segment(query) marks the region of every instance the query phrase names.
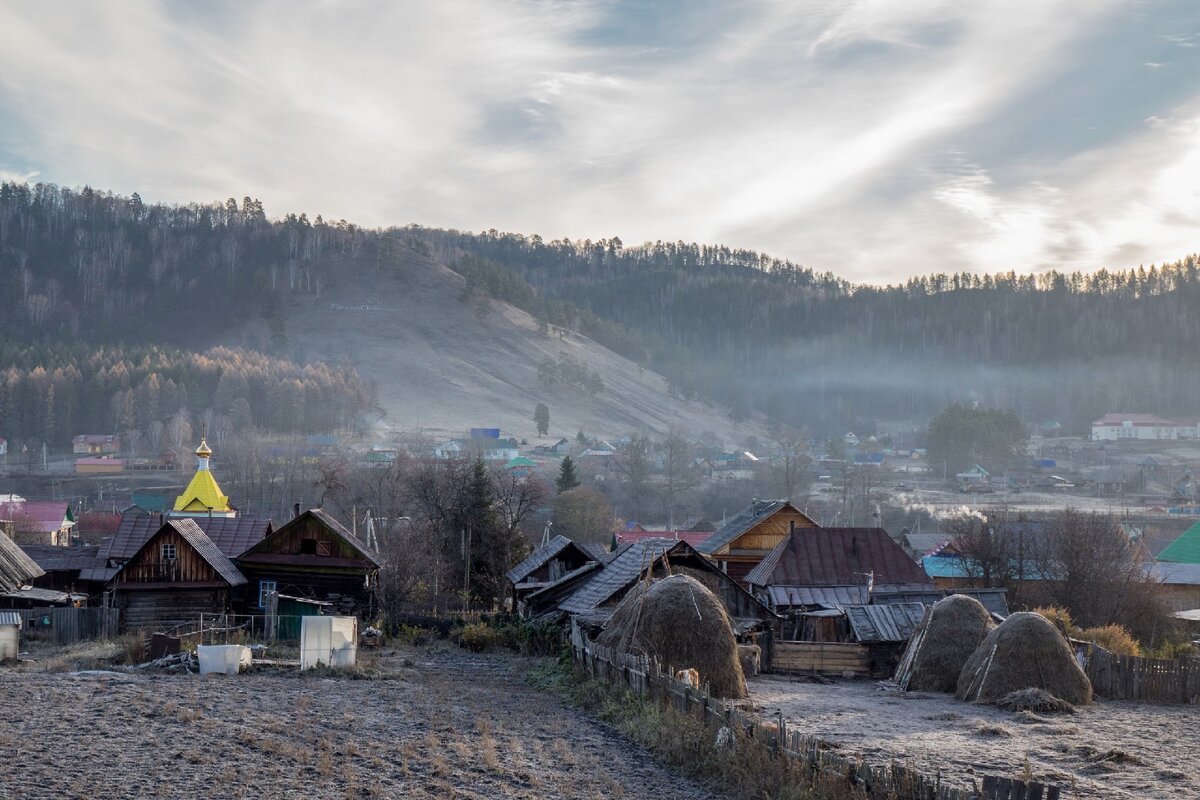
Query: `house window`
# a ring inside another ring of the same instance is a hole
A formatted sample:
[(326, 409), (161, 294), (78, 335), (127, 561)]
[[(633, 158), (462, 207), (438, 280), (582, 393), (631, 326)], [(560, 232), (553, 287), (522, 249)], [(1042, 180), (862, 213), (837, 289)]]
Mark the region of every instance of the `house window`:
[(307, 555), (315, 555), (317, 552), (317, 540), (315, 539), (307, 538), (300, 541), (300, 553)]
[(174, 561), (177, 556), (176, 544), (172, 543), (165, 543), (161, 545), (161, 560), (165, 562), (168, 561)]
[(259, 596), (258, 607), (266, 609), (269, 594), (276, 592), (276, 581), (259, 580)]

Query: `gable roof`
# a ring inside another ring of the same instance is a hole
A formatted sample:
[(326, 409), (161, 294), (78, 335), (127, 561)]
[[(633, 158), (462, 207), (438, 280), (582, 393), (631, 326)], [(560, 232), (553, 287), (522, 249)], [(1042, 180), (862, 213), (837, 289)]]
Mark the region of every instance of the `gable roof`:
[(367, 549), (363, 542), (356, 537), (337, 520), (321, 508), (315, 508), (306, 510), (267, 535), (240, 554), (240, 559), (253, 555), (268, 556), (271, 542), (286, 535), (285, 531), (307, 518), (316, 519), (362, 558), (377, 568), (383, 567), (379, 555)]
[[(506, 578), (513, 584), (519, 583), (526, 577), (570, 547), (574, 545), (573, 541), (562, 535), (557, 535), (547, 543), (538, 546), (528, 556), (506, 573)], [(585, 558), (591, 555), (584, 553)]]
[(1177, 538), (1159, 552), (1157, 557), (1157, 561), (1187, 564), (1200, 564), (1200, 520), (1185, 531)]
[[(271, 533), (273, 524), (269, 519), (250, 517), (200, 517), (191, 518), (228, 558), (237, 558)], [(122, 514), (118, 530), (102, 550), (102, 558), (123, 561), (130, 559), (161, 527), (164, 519), (158, 515), (150, 515), (128, 512)]]
[(786, 507), (812, 521), (788, 500), (754, 500), (748, 508), (728, 521), (724, 526), (700, 543), (696, 548), (701, 553), (710, 554), (733, 541), (759, 523)]
[(46, 573), (8, 536), (0, 531), (0, 593), (9, 592), (24, 585), (33, 579)]
[(220, 577), (232, 586), (246, 585), (247, 580), (233, 563), (205, 533), (192, 518), (173, 518), (165, 521), (153, 535), (135, 552), (135, 556), (151, 544), (158, 535), (166, 530), (171, 529), (180, 535), (196, 552), (200, 557), (214, 569)]
[(104, 566), (103, 561), (100, 556), (100, 548), (96, 546), (70, 546), (30, 545), (22, 548), (29, 557), (42, 569), (48, 572), (55, 571), (73, 571)]
[(783, 585), (792, 586), (846, 586), (867, 583), (869, 575), (873, 574), (875, 584), (930, 584), (929, 577), (882, 528), (801, 528), (792, 532), (746, 576), (746, 583), (759, 586)]

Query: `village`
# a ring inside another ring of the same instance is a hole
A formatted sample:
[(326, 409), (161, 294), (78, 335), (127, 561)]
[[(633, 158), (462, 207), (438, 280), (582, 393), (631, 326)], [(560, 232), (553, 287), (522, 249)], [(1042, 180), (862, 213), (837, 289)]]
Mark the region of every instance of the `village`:
[[(213, 745), (175, 754), (190, 765), (181, 796), (202, 796), (205, 776), (234, 742), (256, 754), (222, 777), (228, 791), (300, 792), (305, 780), (292, 774), (267, 789), (291, 730), (313, 730), (289, 755), (329, 792), (408, 793), (416, 774), (430, 795), (523, 796), (564, 766), (592, 770), (584, 786), (690, 797), (719, 789), (711, 774), (694, 787), (680, 782), (617, 733), (529, 685), (541, 657), (570, 652), (577, 676), (659, 702), (710, 730), (713, 749), (738, 736), (803, 774), (844, 771), (844, 791), (921, 797), (934, 779), (950, 797), (1192, 797), (1197, 784), (1186, 745), (1200, 693), (1200, 532), (1192, 469), (1197, 429), (1144, 415), (1109, 415), (1077, 439), (1038, 431), (1025, 446), (1029, 467), (994, 475), (980, 465), (940, 476), (922, 447), (896, 447), (889, 437), (844, 435), (836, 444), (749, 441), (730, 451), (707, 443), (577, 437), (509, 436), (485, 427), (454, 437), (388, 433), (389, 443), (347, 445), (330, 435), (265, 446), (264, 460), (294, 464), (324, 488), (317, 504), (294, 503), (286, 515), (250, 515), (222, 487), (219, 456), (203, 436), (191, 454), (190, 478), (170, 495), (162, 478), (189, 472), (181, 455), (150, 464), (125, 456), (118, 435), (76, 436), (71, 456), (78, 481), (149, 472), (128, 483), (107, 483), (107, 499), (49, 500), (8, 493), (0, 504), (0, 688), (37, 698), (5, 709), (6, 748), (34, 735), (65, 741), (88, 713), (105, 712), (119, 741), (146, 717)], [(420, 505), (359, 507), (346, 485), (393, 476), (403, 468), (410, 483), (490, 475), (493, 508), (469, 512), (432, 548)], [(61, 780), (40, 761), (25, 760), (20, 770), (67, 793), (96, 797), (120, 777), (63, 763)], [(499, 551), (468, 536), (495, 537), (481, 520), (496, 511), (513, 540)], [(716, 508), (746, 492), (767, 496), (781, 478), (793, 495)], [(312, 722), (306, 709), (347, 707), (341, 722)], [(446, 718), (430, 698), (470, 698)], [(115, 716), (93, 706), (96, 692), (126, 709)], [(265, 716), (279, 701), (293, 707), (291, 723)], [(639, 479), (667, 504), (656, 503), (630, 490)], [(35, 475), (28, 458), (14, 470), (26, 487)], [(585, 514), (569, 499), (583, 490), (594, 494)], [(407, 741), (398, 769), (388, 735)], [(316, 694), (302, 677), (314, 669), (324, 677)], [(173, 696), (167, 712), (153, 710), (164, 688)], [(2, 796), (38, 796), (31, 782)], [(678, 524), (665, 487), (679, 492)], [(624, 748), (621, 767), (604, 763)]]

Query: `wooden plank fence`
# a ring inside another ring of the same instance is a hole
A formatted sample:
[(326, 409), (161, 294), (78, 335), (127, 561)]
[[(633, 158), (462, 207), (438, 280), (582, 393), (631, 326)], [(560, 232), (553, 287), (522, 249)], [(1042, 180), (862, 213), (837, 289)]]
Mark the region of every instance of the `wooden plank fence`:
[(1154, 703), (1195, 705), (1200, 703), (1200, 659), (1193, 658), (1173, 660), (1114, 655), (1105, 649), (1093, 646), (1086, 655), (1085, 671), (1097, 696), (1113, 700), (1130, 700)]
[(963, 788), (944, 785), (939, 775), (930, 776), (894, 762), (886, 765), (871, 765), (856, 757), (837, 754), (823, 740), (792, 729), (781, 714), (769, 720), (739, 707), (734, 703), (712, 697), (705, 687), (697, 689), (688, 682), (676, 679), (673, 668), (645, 657), (617, 651), (588, 641), (581, 628), (573, 620), (570, 637), (574, 662), (591, 677), (623, 686), (636, 693), (654, 698), (685, 714), (699, 718), (715, 732), (722, 727), (741, 731), (783, 757), (797, 761), (814, 775), (831, 774), (842, 776), (873, 800), (1060, 800), (1061, 788), (1007, 777), (987, 776), (982, 778), (982, 786)]
[(865, 675), (870, 672), (869, 651), (865, 645), (854, 643), (826, 642), (801, 642), (779, 641), (775, 643), (770, 666), (772, 671), (837, 674), (849, 672), (858, 675)]
[(105, 639), (118, 633), (119, 610), (115, 608), (86, 608), (54, 607), (20, 610), (22, 621), (22, 635), (29, 640), (49, 642), (59, 645), (67, 645), (98, 638)]

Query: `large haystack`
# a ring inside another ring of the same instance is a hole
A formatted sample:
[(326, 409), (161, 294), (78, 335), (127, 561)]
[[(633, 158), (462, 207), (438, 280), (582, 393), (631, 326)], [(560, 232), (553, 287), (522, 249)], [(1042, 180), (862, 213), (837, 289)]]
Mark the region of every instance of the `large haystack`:
[(934, 603), (919, 627), (914, 631), (898, 667), (896, 679), (904, 690), (954, 693), (964, 664), (994, 626), (986, 608), (975, 598), (963, 595), (953, 595)]
[(958, 680), (956, 695), (959, 699), (994, 703), (1012, 692), (1030, 688), (1042, 689), (1059, 699), (1076, 706), (1089, 704), (1092, 698), (1092, 688), (1089, 680), (1077, 663), (1067, 641), (1051, 622), (1039, 614), (1021, 611), (1010, 616), (987, 636), (968, 660)]
[(625, 597), (597, 639), (600, 644), (628, 652), (648, 655), (677, 670), (695, 669), (715, 697), (744, 698), (747, 692), (732, 625), (724, 605), (718, 597), (689, 575), (677, 574), (655, 582), (647, 589), (637, 586)]

